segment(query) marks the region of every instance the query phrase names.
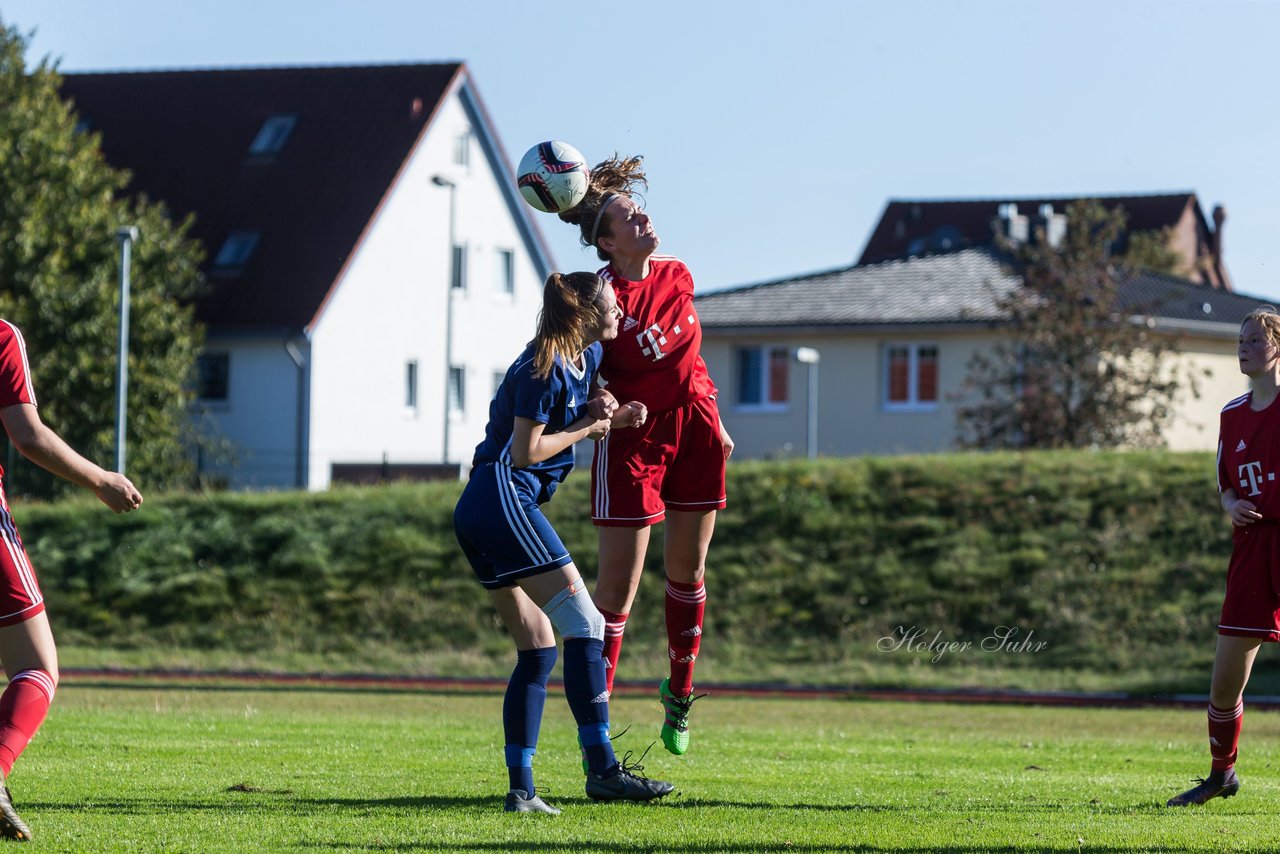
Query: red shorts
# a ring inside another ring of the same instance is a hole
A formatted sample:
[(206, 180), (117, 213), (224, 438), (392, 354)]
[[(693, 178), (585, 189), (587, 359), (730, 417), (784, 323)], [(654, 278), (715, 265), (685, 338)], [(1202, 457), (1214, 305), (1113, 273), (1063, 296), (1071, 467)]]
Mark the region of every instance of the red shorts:
[(1219, 625), (1219, 635), (1250, 637), (1272, 642), (1280, 641), (1280, 522), (1266, 520), (1233, 529), (1233, 548), (1228, 568), (1227, 587)]
[(34, 617), (45, 610), (43, 599), (35, 574), (24, 548), (0, 485), (0, 626), (13, 625)]
[(618, 429), (596, 444), (592, 471), (593, 523), (602, 526), (643, 527), (663, 521), (667, 509), (691, 512), (722, 509), (726, 506), (724, 446), (720, 436), (720, 422), (715, 399), (705, 398), (649, 416), (643, 427)]

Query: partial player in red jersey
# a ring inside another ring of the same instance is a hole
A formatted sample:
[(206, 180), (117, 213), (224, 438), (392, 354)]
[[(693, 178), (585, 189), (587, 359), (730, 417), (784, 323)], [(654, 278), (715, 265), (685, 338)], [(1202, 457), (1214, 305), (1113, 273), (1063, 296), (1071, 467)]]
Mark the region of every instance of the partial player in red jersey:
[[(29, 840), (32, 832), (14, 810), (7, 784), (8, 774), (46, 716), (58, 682), (57, 654), (38, 582), (15, 525), (2, 489), (4, 469), (0, 469), (0, 572), (0, 660), (10, 681), (0, 697), (0, 769), (6, 781), (0, 788), (0, 838)], [(137, 509), (144, 499), (124, 475), (106, 471), (75, 452), (39, 418), (24, 342), (18, 328), (0, 319), (0, 420), (11, 444), (25, 457), (61, 477), (88, 489), (116, 513)]]
[(605, 654), (611, 691), (625, 626), (643, 568), (652, 525), (665, 521), (666, 617), (671, 672), (658, 689), (666, 714), (661, 735), (668, 752), (684, 754), (689, 745), (688, 716), (694, 698), (691, 680), (703, 630), (705, 562), (718, 510), (725, 507), (725, 467), (734, 445), (720, 420), (713, 385), (700, 354), (702, 332), (693, 304), (693, 279), (684, 264), (674, 257), (655, 254), (660, 240), (636, 197), (636, 190), (647, 185), (639, 157), (614, 158), (594, 166), (586, 198), (560, 218), (579, 227), (582, 245), (592, 247), (608, 265), (599, 274), (612, 285), (623, 317), (619, 336), (606, 344), (600, 375), (615, 400), (640, 401), (649, 409), (649, 419), (642, 429), (614, 432), (597, 444), (592, 474), (593, 520), (599, 528), (600, 569), (593, 600), (606, 618)]
[(1193, 788), (1167, 801), (1169, 806), (1199, 805), (1215, 797), (1231, 797), (1241, 785), (1234, 769), (1243, 713), (1243, 693), (1261, 643), (1280, 641), (1280, 479), (1280, 403), (1276, 401), (1280, 387), (1280, 315), (1270, 306), (1254, 310), (1241, 325), (1238, 347), (1239, 370), (1250, 379), (1250, 392), (1227, 403), (1222, 409), (1217, 459), (1217, 475), (1221, 504), (1233, 524), (1233, 542), (1211, 683), (1208, 719), (1211, 772)]

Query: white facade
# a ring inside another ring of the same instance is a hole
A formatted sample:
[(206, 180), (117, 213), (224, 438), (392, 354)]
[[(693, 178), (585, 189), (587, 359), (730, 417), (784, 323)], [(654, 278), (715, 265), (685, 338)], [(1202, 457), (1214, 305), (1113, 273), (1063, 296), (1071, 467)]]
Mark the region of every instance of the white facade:
[[(295, 340), (211, 339), (207, 351), (230, 353), (230, 391), (225, 405), (203, 404), (224, 435), (238, 445), (240, 464), (226, 474), (232, 488), (328, 488), (334, 464), (467, 465), (483, 433), (495, 380), (533, 335), (547, 260), (530, 227), (513, 188), (502, 156), (463, 74), (446, 95), (304, 336)], [(447, 376), (450, 363), (464, 377), (462, 407), (445, 419)], [(455, 244), (465, 258), (462, 288), (451, 288)], [(452, 296), (451, 360), (445, 353)]]
[[(719, 390), (718, 402), (722, 419), (735, 442), (735, 459), (801, 457), (807, 454), (808, 366), (789, 359), (781, 401), (743, 404), (739, 384), (738, 351), (746, 347), (793, 352), (797, 346), (819, 350), (817, 404), (817, 453), (824, 456), (885, 455), (952, 451), (956, 449), (958, 394), (962, 393), (970, 359), (979, 352), (989, 353), (999, 339), (997, 332), (959, 328), (930, 330), (905, 327), (876, 333), (841, 331), (820, 333), (780, 330), (775, 334), (704, 331), (703, 356)], [(1235, 341), (1226, 337), (1188, 336), (1179, 341), (1178, 364), (1193, 369), (1199, 378), (1199, 399), (1183, 392), (1164, 436), (1167, 447), (1176, 451), (1213, 450), (1216, 442), (1219, 412), (1222, 404), (1247, 390), (1235, 357)], [(931, 401), (896, 404), (888, 400), (886, 354), (890, 347), (925, 348), (937, 354), (936, 393)]]

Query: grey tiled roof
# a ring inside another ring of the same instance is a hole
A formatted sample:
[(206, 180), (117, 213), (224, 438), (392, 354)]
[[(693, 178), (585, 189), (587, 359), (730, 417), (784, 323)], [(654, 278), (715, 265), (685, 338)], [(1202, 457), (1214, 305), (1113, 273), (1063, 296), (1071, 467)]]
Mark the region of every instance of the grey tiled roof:
[(992, 252), (981, 247), (956, 252), (849, 267), (707, 294), (696, 298), (697, 311), (703, 327), (759, 327), (971, 322), (996, 320), (1000, 316), (993, 305), (1000, 296), (1019, 284), (1019, 280), (1005, 271)]
[[(696, 307), (704, 329), (987, 323), (1002, 319), (995, 303), (1021, 281), (1005, 269), (995, 251), (986, 247), (972, 247), (954, 252), (848, 267), (716, 292), (696, 297)], [(1166, 275), (1139, 270), (1125, 277), (1120, 285), (1121, 304), (1138, 314), (1154, 314), (1160, 326), (1232, 335), (1249, 310), (1267, 301)]]

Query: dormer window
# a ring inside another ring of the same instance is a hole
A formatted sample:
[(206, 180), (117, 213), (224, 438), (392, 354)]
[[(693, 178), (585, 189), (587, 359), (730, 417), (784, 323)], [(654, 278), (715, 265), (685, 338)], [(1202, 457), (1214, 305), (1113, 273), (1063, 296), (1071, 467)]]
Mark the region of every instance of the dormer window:
[(288, 139), (296, 123), (297, 116), (292, 114), (279, 114), (268, 118), (251, 144), (250, 153), (255, 155), (274, 154), (282, 150)]
[(247, 263), (255, 248), (260, 236), (257, 231), (235, 231), (230, 233), (215, 258), (214, 267), (222, 269), (231, 269), (243, 267)]

